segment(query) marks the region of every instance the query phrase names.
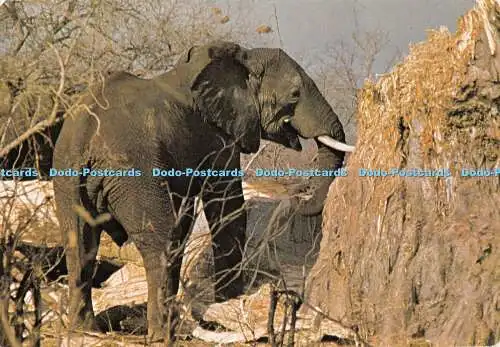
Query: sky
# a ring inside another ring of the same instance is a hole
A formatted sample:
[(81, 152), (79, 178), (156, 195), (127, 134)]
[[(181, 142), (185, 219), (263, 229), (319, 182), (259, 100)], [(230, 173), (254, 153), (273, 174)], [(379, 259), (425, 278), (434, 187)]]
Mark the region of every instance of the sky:
[[(270, 25), (275, 30), (270, 45), (280, 46), (307, 68), (324, 55), (328, 49), (342, 40), (349, 42), (354, 31), (367, 31), (382, 30), (390, 40), (373, 67), (376, 73), (383, 73), (389, 61), (399, 51), (407, 55), (409, 45), (426, 39), (426, 29), (438, 28), (442, 25), (447, 26), (451, 32), (456, 29), (457, 18), (474, 6), (474, 0), (214, 0), (215, 5), (224, 10), (232, 19), (233, 26), (243, 22), (252, 27), (265, 23)], [(248, 38), (251, 45), (269, 45), (269, 38), (255, 32)], [(278, 24), (281, 41), (278, 37), (276, 29), (276, 17)]]

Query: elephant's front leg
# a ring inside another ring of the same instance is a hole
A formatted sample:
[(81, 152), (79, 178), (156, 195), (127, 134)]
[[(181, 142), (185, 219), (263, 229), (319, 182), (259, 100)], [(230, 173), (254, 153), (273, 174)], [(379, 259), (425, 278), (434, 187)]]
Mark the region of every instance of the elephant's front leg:
[(205, 184), (202, 193), (205, 214), (210, 227), (214, 257), (215, 277), (215, 292), (217, 301), (223, 301), (227, 299), (236, 297), (244, 292), (244, 279), (242, 269), (243, 252), (246, 240), (246, 228), (247, 218), (246, 211), (244, 207), (244, 201), (241, 178), (227, 177), (214, 180), (209, 184)]
[(145, 266), (148, 289), (147, 317), (148, 323), (148, 335), (152, 341), (162, 339), (171, 340), (175, 327), (175, 323), (178, 319), (178, 311), (175, 299), (178, 290), (183, 251), (184, 230), (183, 226), (188, 223), (182, 220), (176, 221), (174, 210), (176, 204), (171, 200), (168, 192), (162, 182), (143, 175), (143, 177), (123, 178), (119, 181), (112, 181), (105, 187), (108, 191), (109, 208), (113, 216), (118, 220), (137, 247), (142, 257)]

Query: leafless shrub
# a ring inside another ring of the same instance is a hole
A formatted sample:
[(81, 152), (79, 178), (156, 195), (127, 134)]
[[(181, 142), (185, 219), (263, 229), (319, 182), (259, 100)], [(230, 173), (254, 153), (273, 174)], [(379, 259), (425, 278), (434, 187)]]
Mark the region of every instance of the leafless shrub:
[[(354, 27), (349, 40), (340, 40), (327, 49), (327, 53), (317, 58), (321, 63), (315, 73), (318, 85), (339, 116), (345, 128), (347, 142), (355, 142), (357, 122), (355, 117), (359, 90), (367, 79), (376, 80), (374, 65), (376, 60), (380, 58), (380, 54), (390, 45), (391, 41), (390, 33), (378, 28), (363, 30), (359, 22), (359, 5), (354, 5), (353, 13)], [(402, 58), (402, 54), (399, 50), (394, 55), (384, 63), (385, 69), (380, 72), (385, 73), (398, 61)]]
[[(50, 223), (45, 223), (40, 220), (50, 209), (50, 202), (45, 199), (41, 201), (37, 195), (33, 194), (33, 190), (24, 190), (17, 187), (16, 182), (3, 182), (12, 184), (2, 184), (2, 191), (0, 195), (0, 209), (3, 213), (0, 218), (0, 320), (3, 333), (3, 345), (17, 346), (23, 341), (23, 345), (40, 346), (40, 330), (43, 322), (55, 318), (46, 316), (60, 313), (48, 310), (42, 315), (42, 306), (47, 305), (42, 303), (50, 292), (42, 291), (42, 282), (49, 282), (58, 280), (60, 274), (64, 272), (65, 264), (62, 260), (64, 251), (61, 247), (50, 247), (30, 244), (21, 240), (32, 237), (36, 231), (43, 231)], [(13, 189), (5, 189), (10, 185)]]

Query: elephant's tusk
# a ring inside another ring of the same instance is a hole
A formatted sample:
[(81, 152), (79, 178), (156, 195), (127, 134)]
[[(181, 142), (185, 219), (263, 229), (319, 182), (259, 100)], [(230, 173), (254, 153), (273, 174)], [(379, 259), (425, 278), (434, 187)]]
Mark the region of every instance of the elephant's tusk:
[(355, 148), (354, 146), (348, 145), (333, 139), (329, 136), (323, 135), (324, 136), (319, 136), (318, 135), (317, 140), (321, 142), (327, 146), (340, 151), (347, 152), (353, 152)]

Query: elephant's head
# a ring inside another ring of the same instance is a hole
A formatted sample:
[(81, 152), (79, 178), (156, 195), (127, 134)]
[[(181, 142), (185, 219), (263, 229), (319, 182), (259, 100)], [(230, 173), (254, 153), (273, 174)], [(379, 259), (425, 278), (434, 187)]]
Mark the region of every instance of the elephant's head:
[[(314, 82), (299, 65), (281, 49), (260, 48), (247, 50), (233, 43), (220, 42), (191, 48), (179, 61), (176, 68), (178, 74), (189, 81), (195, 104), (202, 112), (208, 121), (225, 130), (227, 134), (240, 139), (239, 144), (243, 151), (247, 153), (257, 151), (262, 137), (296, 150), (302, 150), (299, 137), (316, 140), (318, 151), (315, 167), (330, 170), (334, 170), (342, 166), (345, 152), (355, 149), (345, 144), (345, 136), (341, 122)], [(321, 212), (328, 188), (334, 177), (317, 177), (310, 180), (314, 194), (307, 204), (302, 205), (299, 212), (308, 215), (315, 215)]]
[[(316, 140), (318, 148), (318, 153), (315, 163), (315, 168), (334, 170), (342, 166), (344, 158), (344, 152), (355, 149), (345, 144), (345, 136), (342, 125), (338, 117), (329, 104), (322, 95), (314, 82), (306, 73), (301, 66), (281, 49), (257, 48), (248, 51), (246, 64), (254, 74), (261, 76), (258, 97), (261, 114), (262, 137), (282, 144), (290, 148), (301, 150), (299, 137)], [(301, 206), (299, 212), (306, 215), (315, 215), (320, 213), (330, 185), (334, 177), (315, 177), (310, 180), (311, 187), (314, 191), (313, 196), (307, 203)]]

